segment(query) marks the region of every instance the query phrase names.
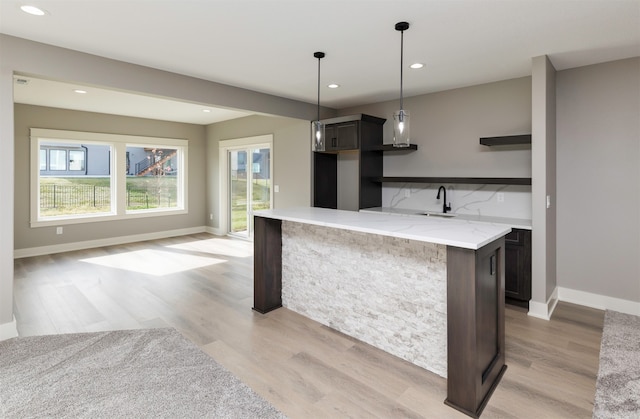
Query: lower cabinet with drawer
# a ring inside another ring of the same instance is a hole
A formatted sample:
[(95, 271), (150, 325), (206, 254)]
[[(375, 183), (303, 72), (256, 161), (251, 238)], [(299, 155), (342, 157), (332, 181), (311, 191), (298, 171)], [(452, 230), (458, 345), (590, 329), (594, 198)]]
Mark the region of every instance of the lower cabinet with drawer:
[(505, 302), (512, 305), (529, 308), (529, 302), (531, 298), (531, 230), (517, 229), (514, 228), (511, 233), (505, 236)]

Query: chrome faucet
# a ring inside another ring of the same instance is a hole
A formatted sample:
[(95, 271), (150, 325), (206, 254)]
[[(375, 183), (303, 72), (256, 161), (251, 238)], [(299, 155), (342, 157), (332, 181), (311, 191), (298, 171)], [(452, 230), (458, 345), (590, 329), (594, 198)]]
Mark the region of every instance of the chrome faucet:
[(437, 196), (436, 199), (440, 199), (440, 192), (443, 191), (443, 213), (448, 213), (446, 212), (451, 210), (450, 202), (448, 206), (447, 204), (446, 197), (446, 189), (444, 186), (440, 186), (438, 190)]

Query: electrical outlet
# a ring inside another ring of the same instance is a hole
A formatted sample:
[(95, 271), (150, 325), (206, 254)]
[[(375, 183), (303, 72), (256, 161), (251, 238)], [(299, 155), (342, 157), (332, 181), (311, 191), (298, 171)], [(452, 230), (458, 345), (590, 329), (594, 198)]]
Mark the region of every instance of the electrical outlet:
[(58, 235), (62, 235), (63, 233), (63, 227), (56, 227), (56, 234)]
[(504, 193), (500, 192), (498, 192), (497, 195), (497, 202), (501, 203), (504, 202)]
[(213, 215), (211, 212), (209, 215), (209, 219), (212, 220), (213, 220)]
[(277, 193), (279, 192), (279, 185), (274, 185), (274, 192)]
[(411, 193), (410, 189), (405, 189), (404, 194), (405, 198), (410, 198), (411, 194)]

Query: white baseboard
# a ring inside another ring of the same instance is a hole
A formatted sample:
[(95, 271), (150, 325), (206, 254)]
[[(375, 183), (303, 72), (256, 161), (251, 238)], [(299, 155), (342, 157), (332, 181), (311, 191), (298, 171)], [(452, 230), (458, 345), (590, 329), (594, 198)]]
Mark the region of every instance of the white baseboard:
[(15, 317), (13, 317), (13, 321), (8, 323), (0, 324), (0, 341), (16, 337), (18, 336), (17, 325)]
[(106, 246), (117, 245), (142, 241), (159, 239), (199, 233), (208, 232), (209, 228), (205, 226), (182, 229), (172, 230), (126, 236), (122, 236), (110, 238), (52, 245), (22, 249), (14, 249), (14, 259), (36, 256), (100, 247)]
[(562, 301), (603, 310), (611, 310), (623, 313), (640, 316), (640, 302), (621, 299), (582, 291), (559, 287), (558, 290), (559, 299)]
[(551, 295), (548, 300), (544, 303), (533, 301), (529, 301), (529, 310), (528, 315), (534, 317), (546, 320), (550, 320), (553, 313), (557, 305), (558, 301), (558, 288), (556, 287)]
[(226, 234), (223, 230), (219, 228), (211, 227), (207, 226), (206, 229), (206, 231), (207, 233), (219, 236), (223, 236)]
[(534, 301), (530, 301), (528, 315), (533, 317), (550, 320), (558, 301), (561, 301), (601, 310), (611, 310), (623, 313), (640, 316), (640, 302), (627, 300), (561, 287), (557, 287), (554, 291), (552, 295), (546, 303), (542, 303)]

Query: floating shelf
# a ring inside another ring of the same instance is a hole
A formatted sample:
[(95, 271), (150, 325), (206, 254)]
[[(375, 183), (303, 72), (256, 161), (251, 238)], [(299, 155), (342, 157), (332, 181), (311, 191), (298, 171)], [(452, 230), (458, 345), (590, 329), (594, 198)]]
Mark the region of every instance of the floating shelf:
[(411, 144), (407, 147), (395, 147), (391, 144), (384, 144), (380, 146), (373, 149), (377, 151), (392, 152), (414, 151), (418, 149), (418, 148), (417, 144)]
[(493, 184), (516, 185), (531, 185), (531, 178), (505, 178), (467, 177), (379, 177), (372, 180), (383, 183), (446, 183), (469, 184)]
[(481, 137), (479, 141), (481, 145), (490, 146), (512, 145), (527, 144), (531, 144), (531, 134), (526, 134), (524, 135), (501, 136), (495, 137)]

